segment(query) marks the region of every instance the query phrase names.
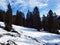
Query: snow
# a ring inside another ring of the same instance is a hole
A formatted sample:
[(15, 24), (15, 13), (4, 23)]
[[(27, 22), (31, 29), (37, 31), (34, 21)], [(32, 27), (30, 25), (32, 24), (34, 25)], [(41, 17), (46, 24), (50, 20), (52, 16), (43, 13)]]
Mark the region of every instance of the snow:
[(6, 27), (5, 26), (4, 22), (0, 22), (0, 26)]
[[(1, 28), (0, 29), (0, 43), (6, 43), (4, 44), (11, 43), (9, 44), (14, 45), (14, 43), (18, 45), (44, 45), (42, 44), (47, 45), (45, 44), (49, 45), (53, 45), (57, 44), (60, 45), (60, 35), (55, 34), (46, 32), (45, 31), (41, 32), (43, 31), (40, 32), (36, 31), (36, 29), (24, 27), (20, 26), (12, 25), (12, 28), (19, 33), (13, 32), (8, 32), (5, 30)], [(0, 25), (4, 27), (5, 26), (3, 22), (0, 22)], [(20, 36), (19, 37), (19, 35), (20, 35)]]

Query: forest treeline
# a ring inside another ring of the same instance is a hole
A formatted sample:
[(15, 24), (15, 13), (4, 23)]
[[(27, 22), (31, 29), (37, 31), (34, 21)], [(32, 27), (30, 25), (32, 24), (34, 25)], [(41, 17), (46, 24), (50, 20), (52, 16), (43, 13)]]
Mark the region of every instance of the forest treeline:
[(16, 15), (14, 15), (12, 14), (12, 10), (10, 5), (9, 3), (8, 8), (6, 12), (2, 10), (0, 10), (0, 21), (3, 21), (5, 24), (5, 28), (4, 29), (8, 31), (11, 31), (12, 27), (12, 23), (13, 24), (26, 27), (38, 29), (36, 30), (39, 31), (42, 29), (45, 31), (47, 31), (53, 33), (59, 34), (58, 30), (60, 30), (60, 15), (59, 17), (55, 14), (57, 13), (55, 13), (51, 10), (50, 9), (46, 17), (44, 14), (42, 18), (41, 19), (38, 7), (35, 7), (32, 13), (31, 11), (30, 13), (29, 9), (26, 16), (26, 19), (24, 13), (20, 11), (17, 10)]

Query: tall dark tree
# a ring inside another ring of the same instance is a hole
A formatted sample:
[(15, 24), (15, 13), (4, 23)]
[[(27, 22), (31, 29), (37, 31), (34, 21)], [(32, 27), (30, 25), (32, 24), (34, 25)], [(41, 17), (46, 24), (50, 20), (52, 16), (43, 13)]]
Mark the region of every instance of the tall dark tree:
[(46, 32), (47, 30), (47, 18), (44, 14), (42, 20), (42, 27)]
[(17, 15), (13, 15), (13, 24), (15, 24), (16, 16)]
[(54, 16), (52, 11), (51, 9), (48, 13), (47, 17), (48, 21), (48, 26), (47, 27), (49, 32), (56, 33), (57, 31), (58, 23), (57, 25), (57, 20), (56, 16)]
[(8, 8), (6, 14), (5, 19), (4, 23), (5, 21), (5, 28), (7, 31), (11, 31), (12, 27), (13, 20), (12, 19), (12, 10), (10, 4), (8, 4)]
[(16, 23), (14, 24), (18, 25), (23, 26), (23, 16), (24, 14), (20, 11), (21, 12), (17, 11), (16, 18), (16, 22), (15, 20)]
[(29, 9), (26, 16), (26, 26), (29, 27), (29, 22), (30, 20), (29, 21), (30, 15), (29, 17), (30, 13), (29, 15)]
[(60, 16), (57, 18), (59, 27), (58, 28), (60, 31)]
[(0, 10), (0, 21), (3, 21), (4, 23), (5, 11), (1, 10)]
[(41, 28), (42, 28), (41, 25), (41, 20), (38, 7), (35, 7), (33, 13), (33, 18), (34, 26), (33, 24), (34, 28), (36, 28), (39, 32)]
[(33, 28), (33, 15), (31, 11), (30, 13), (29, 9), (26, 17), (26, 26), (29, 27)]
[(53, 26), (54, 29), (52, 30), (56, 30), (53, 32), (59, 34), (58, 30), (59, 26), (59, 21), (58, 21), (56, 13), (52, 14), (54, 15), (54, 28)]
[(23, 17), (23, 26), (26, 26), (26, 21), (24, 13), (22, 17)]

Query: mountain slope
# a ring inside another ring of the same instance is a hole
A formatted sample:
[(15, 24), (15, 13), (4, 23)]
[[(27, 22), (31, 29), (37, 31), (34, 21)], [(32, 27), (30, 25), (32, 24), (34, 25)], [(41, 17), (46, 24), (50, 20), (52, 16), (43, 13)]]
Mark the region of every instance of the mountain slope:
[[(52, 45), (59, 44), (60, 45), (60, 35), (50, 33), (46, 32), (39, 32), (35, 30), (37, 29), (28, 28), (20, 26), (12, 25), (12, 28), (17, 32), (8, 32), (1, 28), (0, 29), (0, 43), (8, 44), (9, 43), (11, 45)], [(4, 26), (4, 23), (2, 22), (0, 22), (0, 26)]]

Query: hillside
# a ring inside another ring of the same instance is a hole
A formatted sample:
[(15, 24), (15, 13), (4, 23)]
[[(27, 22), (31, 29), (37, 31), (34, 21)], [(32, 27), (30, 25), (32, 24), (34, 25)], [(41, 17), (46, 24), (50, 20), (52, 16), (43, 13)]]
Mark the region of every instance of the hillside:
[[(17, 32), (8, 32), (5, 30), (1, 28), (0, 29), (0, 44), (8, 45), (6, 44), (15, 45), (53, 45), (57, 44), (60, 45), (60, 35), (50, 33), (46, 32), (45, 31), (41, 32), (36, 31), (36, 29), (24, 27), (20, 26), (12, 25), (12, 28)], [(0, 22), (0, 26), (1, 26), (5, 27), (3, 22)]]

